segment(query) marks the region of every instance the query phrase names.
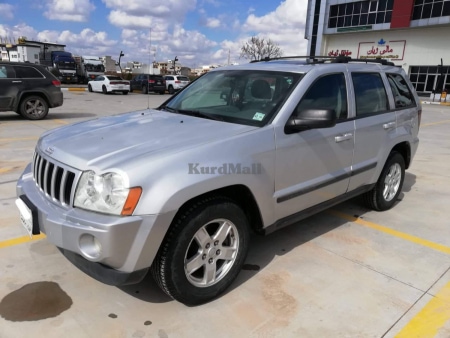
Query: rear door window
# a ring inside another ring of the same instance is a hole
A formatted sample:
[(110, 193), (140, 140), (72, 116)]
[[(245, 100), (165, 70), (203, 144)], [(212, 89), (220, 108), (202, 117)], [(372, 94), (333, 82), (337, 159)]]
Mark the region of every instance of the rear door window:
[(14, 69), (16, 74), (16, 78), (44, 78), (44, 76), (36, 69), (32, 67), (20, 66), (14, 66)]
[(352, 73), (352, 77), (355, 94), (356, 106), (356, 116), (375, 114), (385, 112), (389, 110), (387, 95), (380, 73)]

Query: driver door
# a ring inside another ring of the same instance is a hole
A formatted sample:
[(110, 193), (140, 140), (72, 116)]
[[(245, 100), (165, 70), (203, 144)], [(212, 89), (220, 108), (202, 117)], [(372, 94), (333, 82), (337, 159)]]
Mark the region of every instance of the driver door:
[(280, 219), (337, 197), (345, 193), (349, 184), (354, 147), (354, 121), (348, 120), (348, 106), (346, 77), (344, 73), (335, 73), (325, 75), (315, 80), (298, 103), (295, 112), (310, 109), (335, 109), (338, 119), (336, 125), (330, 128), (304, 130), (293, 134), (286, 134), (281, 127), (276, 130), (277, 149), (276, 153), (275, 198), (276, 219)]

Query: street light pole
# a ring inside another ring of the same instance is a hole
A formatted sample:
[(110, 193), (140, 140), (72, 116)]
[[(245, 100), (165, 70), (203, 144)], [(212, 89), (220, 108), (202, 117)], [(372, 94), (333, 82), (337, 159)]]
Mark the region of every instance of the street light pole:
[(173, 61), (173, 75), (177, 74), (176, 73), (176, 61), (178, 61), (178, 59), (176, 55)]

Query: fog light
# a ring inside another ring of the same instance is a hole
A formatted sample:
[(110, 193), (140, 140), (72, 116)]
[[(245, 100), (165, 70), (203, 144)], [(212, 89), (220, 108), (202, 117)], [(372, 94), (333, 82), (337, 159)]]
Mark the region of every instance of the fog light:
[(90, 259), (96, 259), (100, 257), (102, 248), (100, 242), (93, 236), (89, 234), (84, 234), (80, 237), (79, 242), (79, 246), (81, 251), (83, 255)]

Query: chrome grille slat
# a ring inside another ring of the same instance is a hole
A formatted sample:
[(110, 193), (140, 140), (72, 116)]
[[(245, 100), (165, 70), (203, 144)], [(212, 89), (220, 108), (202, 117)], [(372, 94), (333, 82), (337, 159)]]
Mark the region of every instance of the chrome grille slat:
[(43, 181), (42, 188), (44, 192), (44, 193), (49, 194), (48, 190), (47, 192), (48, 175), (49, 166), (50, 166), (48, 161), (46, 161), (44, 169)]
[(58, 163), (50, 159), (47, 159), (36, 151), (33, 156), (32, 171), (34, 180), (39, 189), (44, 193), (46, 197), (59, 204), (65, 207), (70, 206), (73, 201), (73, 196), (75, 192), (76, 183), (80, 173), (71, 168)]

